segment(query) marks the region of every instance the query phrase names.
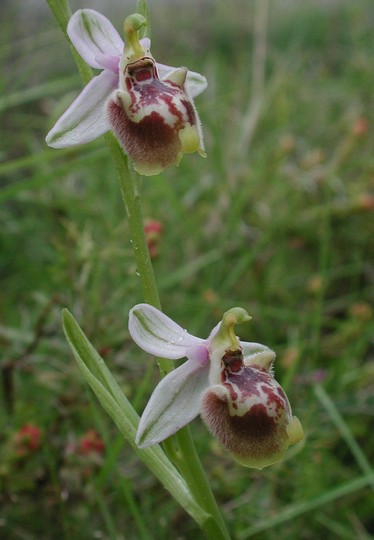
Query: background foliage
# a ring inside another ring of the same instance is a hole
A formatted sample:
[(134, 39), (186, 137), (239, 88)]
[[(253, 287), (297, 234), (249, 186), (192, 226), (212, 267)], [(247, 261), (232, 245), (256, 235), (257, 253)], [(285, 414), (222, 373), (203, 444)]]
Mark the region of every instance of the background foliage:
[[(178, 168), (143, 183), (145, 217), (162, 221), (163, 231), (154, 264), (164, 311), (190, 331), (204, 338), (228, 308), (239, 304), (251, 313), (254, 321), (241, 330), (241, 338), (266, 343), (278, 353), (276, 372), (306, 430), (305, 444), (287, 461), (259, 472), (243, 468), (230, 460), (197, 419), (192, 426), (198, 449), (234, 538), (367, 539), (373, 536), (374, 477), (369, 461), (374, 449), (373, 412), (374, 147), (373, 112), (374, 9), (371, 1), (294, 2), (270, 1), (264, 88), (261, 84), (261, 54), (253, 55), (254, 34), (262, 28), (254, 13), (254, 1), (151, 2), (154, 57), (169, 65), (186, 65), (207, 75), (210, 87), (196, 102), (204, 127), (208, 159), (187, 155)], [(0, 330), (2, 383), (0, 429), (2, 456), (0, 467), (0, 536), (5, 539), (194, 539), (200, 533), (132, 454), (81, 380), (61, 331), (60, 308), (67, 305), (108, 363), (129, 398), (140, 413), (159, 377), (154, 363), (131, 343), (127, 330), (127, 311), (141, 299), (119, 190), (103, 139), (75, 149), (55, 151), (45, 147), (44, 136), (81, 86), (67, 47), (46, 7), (35, 1), (25, 6), (4, 2), (0, 43), (1, 132), (0, 160), (1, 277)], [(72, 7), (97, 7), (118, 26), (134, 6), (83, 2)], [(40, 438), (23, 440), (21, 428), (30, 424), (38, 428)]]

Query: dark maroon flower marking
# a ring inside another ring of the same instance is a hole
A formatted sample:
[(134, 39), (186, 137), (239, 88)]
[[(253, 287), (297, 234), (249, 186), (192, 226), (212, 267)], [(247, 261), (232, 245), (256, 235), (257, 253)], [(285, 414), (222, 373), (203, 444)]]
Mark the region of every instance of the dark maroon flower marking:
[(201, 415), (211, 433), (218, 438), (226, 449), (236, 457), (243, 460), (249, 457), (255, 460), (265, 460), (270, 458), (282, 451), (284, 444), (284, 440), (287, 436), (285, 426), (277, 424), (274, 418), (269, 416), (264, 405), (259, 403), (252, 406), (249, 411), (242, 416), (231, 416), (229, 411), (228, 404), (213, 392), (208, 390), (203, 398)]
[(113, 130), (129, 155), (136, 163), (151, 163), (158, 162), (163, 169), (176, 161), (181, 145), (179, 138), (175, 138), (174, 130), (169, 126), (165, 124), (163, 119), (156, 111), (138, 123), (131, 121), (122, 107), (118, 106), (114, 101), (109, 101), (108, 108), (108, 114)]

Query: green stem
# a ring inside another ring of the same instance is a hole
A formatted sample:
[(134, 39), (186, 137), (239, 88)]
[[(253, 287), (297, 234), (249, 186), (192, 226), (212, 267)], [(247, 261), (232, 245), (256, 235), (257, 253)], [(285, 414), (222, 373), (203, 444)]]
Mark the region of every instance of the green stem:
[(138, 272), (140, 279), (144, 301), (160, 310), (161, 305), (145, 235), (140, 191), (141, 187), (141, 177), (131, 168), (126, 157), (113, 135), (107, 133), (106, 138), (115, 166), (128, 219), (131, 240)]
[[(131, 239), (145, 302), (150, 304), (159, 309), (161, 308), (156, 282), (144, 231), (140, 191), (140, 185), (141, 179), (138, 174), (129, 167), (127, 159), (112, 135), (106, 135), (115, 165), (128, 218)], [(195, 448), (188, 426), (178, 432), (174, 437), (164, 443), (164, 449), (180, 470), (187, 483), (193, 495), (205, 511), (212, 515), (213, 520), (208, 520), (204, 525), (204, 533), (207, 526), (213, 533), (207, 538), (222, 539), (226, 540), (230, 538), (221, 514)], [(164, 359), (158, 359), (160, 370), (163, 375), (172, 370), (171, 361)], [(177, 452), (175, 449), (173, 439), (177, 444)]]
[(175, 462), (179, 470), (186, 481), (189, 488), (195, 497), (197, 501), (205, 511), (211, 514), (219, 528), (220, 536), (215, 535), (214, 538), (221, 538), (225, 540), (230, 540), (230, 536), (223, 518), (212, 491), (210, 484), (200, 460), (195, 447), (189, 428), (185, 427), (177, 432), (175, 436), (178, 443), (180, 454)]
[(86, 84), (90, 81), (93, 76), (93, 73), (91, 69), (83, 60), (79, 55), (75, 49), (67, 33), (67, 28), (68, 22), (72, 14), (71, 11), (68, 0), (46, 0), (52, 12), (66, 39), (70, 46), (71, 52), (74, 60), (77, 66), (79, 73), (84, 84)]
[[(107, 134), (106, 138), (115, 166), (128, 219), (130, 235), (145, 302), (157, 308), (162, 309), (145, 235), (140, 192), (141, 186), (141, 178), (132, 168), (112, 134)], [(211, 519), (199, 523), (207, 538), (211, 540), (230, 540), (229, 534), (196, 451), (188, 426), (164, 443), (164, 448), (180, 470), (194, 498), (205, 512), (211, 515)], [(70, 44), (71, 44), (66, 32), (67, 23), (71, 15), (71, 11), (67, 0), (47, 0), (51, 10)], [(92, 71), (72, 47), (72, 53), (82, 79), (85, 84), (93, 77)], [(158, 359), (160, 370), (163, 376), (172, 370), (172, 363), (165, 359)]]

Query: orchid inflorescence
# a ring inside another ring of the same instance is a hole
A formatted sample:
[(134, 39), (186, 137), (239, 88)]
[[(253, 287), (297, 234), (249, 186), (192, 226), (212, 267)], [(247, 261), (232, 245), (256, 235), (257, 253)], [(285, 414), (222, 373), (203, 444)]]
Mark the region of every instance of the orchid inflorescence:
[[(143, 349), (154, 356), (175, 360), (186, 357), (187, 361), (166, 375), (155, 389), (142, 415), (137, 432), (136, 443), (140, 449), (162, 442), (190, 422), (199, 414), (212, 434), (218, 438), (226, 450), (241, 464), (261, 469), (282, 459), (289, 446), (303, 439), (303, 430), (297, 417), (293, 416), (287, 396), (274, 377), (273, 368), (275, 354), (265, 345), (240, 341), (235, 334), (235, 326), (251, 319), (246, 311), (240, 308), (233, 308), (224, 314), (222, 320), (212, 331), (206, 340), (191, 335), (156, 308), (148, 304), (139, 304), (130, 311), (129, 330), (134, 341)], [(80, 56), (92, 67), (103, 71), (92, 79), (47, 135), (47, 143), (56, 149), (86, 143), (111, 130), (117, 138), (136, 171), (145, 175), (156, 175), (171, 165), (178, 165), (184, 153), (196, 152), (205, 157), (201, 125), (193, 101), (207, 86), (206, 78), (184, 67), (174, 68), (156, 62), (150, 51), (150, 39), (141, 36), (147, 20), (138, 13), (127, 17), (124, 24), (125, 43), (107, 18), (93, 10), (86, 9), (75, 12), (68, 23), (67, 33)], [(157, 253), (157, 242), (162, 229), (160, 224), (148, 231), (151, 235), (147, 240), (151, 256)]]

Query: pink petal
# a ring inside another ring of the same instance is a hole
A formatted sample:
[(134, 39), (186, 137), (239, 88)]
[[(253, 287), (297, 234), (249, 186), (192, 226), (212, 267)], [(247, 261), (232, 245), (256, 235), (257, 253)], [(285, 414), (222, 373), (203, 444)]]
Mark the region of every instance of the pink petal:
[(99, 75), (94, 77), (56, 123), (47, 135), (46, 140), (47, 144), (54, 148), (61, 148), (73, 146), (86, 143), (91, 141), (108, 131), (110, 127), (107, 120), (105, 112), (105, 106), (106, 100), (113, 90), (118, 84), (118, 76), (108, 71), (104, 71)]
[(143, 448), (158, 443), (173, 434), (195, 418), (199, 414), (202, 397), (208, 385), (209, 364), (203, 367), (194, 361), (188, 360), (183, 365), (169, 373), (158, 385), (154, 391), (144, 411), (139, 424), (136, 441), (139, 447)]
[(101, 67), (114, 73), (117, 74), (119, 73), (119, 69), (120, 55), (100, 54), (99, 54), (95, 56), (95, 60), (100, 66)]
[(143, 49), (147, 49), (149, 50), (151, 46), (151, 42), (149, 38), (142, 38), (140, 41), (141, 46), (142, 44)]
[(189, 348), (195, 346), (204, 345), (205, 341), (190, 334), (171, 319), (157, 309), (147, 304), (140, 304), (132, 308), (129, 315), (129, 330), (132, 337), (139, 347), (151, 354), (161, 357), (171, 359), (180, 359), (187, 355)]
[(103, 66), (98, 62), (97, 57), (104, 54), (114, 56), (122, 55), (124, 43), (122, 39), (110, 21), (103, 15), (91, 9), (83, 9), (75, 12), (68, 23), (67, 32), (73, 44), (80, 55), (89, 65), (95, 68), (102, 68)]

